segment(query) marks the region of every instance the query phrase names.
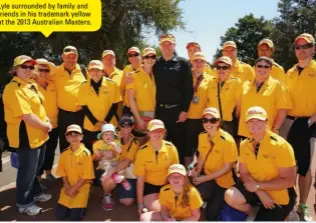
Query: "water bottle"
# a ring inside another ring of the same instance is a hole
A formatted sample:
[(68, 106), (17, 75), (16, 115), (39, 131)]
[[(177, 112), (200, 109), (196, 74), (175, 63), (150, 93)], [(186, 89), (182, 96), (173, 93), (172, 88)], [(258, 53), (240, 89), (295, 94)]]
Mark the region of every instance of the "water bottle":
[(124, 179), (121, 183), (125, 190), (129, 191), (130, 189), (131, 191), (131, 186), (127, 179), (124, 178)]
[(116, 173), (112, 174), (111, 178), (117, 183), (121, 183), (124, 179), (125, 177)]

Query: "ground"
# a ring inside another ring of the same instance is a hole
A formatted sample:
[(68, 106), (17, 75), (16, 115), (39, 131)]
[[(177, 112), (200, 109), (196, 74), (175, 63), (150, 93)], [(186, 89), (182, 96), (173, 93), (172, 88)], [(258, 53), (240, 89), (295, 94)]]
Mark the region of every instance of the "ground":
[[(4, 164), (4, 168), (2, 173), (0, 173), (0, 221), (55, 221), (56, 219), (54, 216), (55, 207), (57, 202), (61, 185), (61, 181), (59, 180), (50, 185), (48, 192), (53, 194), (53, 198), (48, 202), (39, 204), (43, 209), (43, 213), (37, 216), (31, 216), (21, 215), (16, 211), (15, 204), (15, 192), (16, 194), (15, 184), (16, 170), (10, 166), (9, 158), (4, 156), (3, 160)], [(112, 211), (105, 211), (102, 209), (101, 202), (102, 193), (100, 189), (94, 187), (89, 201), (87, 214), (84, 220), (87, 221), (138, 221), (137, 206), (125, 207), (118, 203), (117, 199), (115, 199), (115, 209)], [(308, 202), (311, 208), (311, 213), (314, 219), (316, 219), (313, 207), (315, 196), (315, 189), (312, 187), (309, 195)], [(313, 173), (315, 173), (316, 164), (313, 167)], [(56, 161), (60, 155), (56, 153)], [(313, 159), (315, 161), (315, 153)]]

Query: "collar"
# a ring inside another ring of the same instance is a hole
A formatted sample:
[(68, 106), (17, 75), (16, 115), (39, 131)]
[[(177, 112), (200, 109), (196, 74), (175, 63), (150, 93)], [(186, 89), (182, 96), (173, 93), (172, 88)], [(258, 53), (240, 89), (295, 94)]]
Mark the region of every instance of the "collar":
[[(100, 81), (101, 81), (100, 87), (101, 86), (107, 87), (105, 86), (107, 86), (107, 82), (106, 77), (102, 76)], [(91, 78), (89, 78), (88, 82), (89, 86), (93, 86), (91, 84)]]
[[(304, 68), (304, 69), (308, 67), (313, 68), (315, 68), (316, 66), (316, 61), (315, 60), (311, 60), (307, 66), (305, 67)], [(295, 69), (298, 70), (297, 68), (298, 66), (298, 62), (295, 66)]]
[[(81, 69), (78, 63), (77, 63), (74, 70), (70, 73), (72, 73), (77, 70), (81, 70)], [(65, 69), (64, 64), (61, 65), (61, 66), (64, 72), (65, 71), (69, 73), (68, 70)]]
[(33, 84), (31, 80), (31, 79), (27, 82), (20, 78), (21, 77), (15, 76), (14, 76), (11, 81), (14, 81), (18, 83), (23, 86), (26, 86), (28, 84)]
[(116, 67), (114, 67), (114, 71), (109, 75), (109, 77), (111, 80), (114, 76), (119, 75), (119, 69)]
[[(263, 85), (269, 86), (270, 83), (272, 79), (271, 75), (269, 75), (269, 77), (263, 82), (262, 86), (265, 86)], [(256, 85), (256, 80), (254, 80), (253, 83), (253, 85)]]
[(241, 64), (239, 60), (237, 58), (233, 66), (234, 67), (238, 68), (241, 67)]
[(178, 61), (179, 60), (178, 56), (174, 55), (173, 56), (170, 60), (166, 61), (163, 57), (162, 55), (161, 58), (164, 62), (174, 61)]
[[(162, 142), (162, 145), (159, 151), (157, 152), (161, 153), (159, 152), (167, 153), (167, 147), (166, 142), (164, 139)], [(148, 142), (152, 150), (155, 151), (155, 150), (151, 143), (149, 142)]]
[(70, 147), (69, 145), (69, 148), (72, 153), (72, 155), (79, 156), (80, 156), (85, 148), (84, 144), (81, 143), (79, 148), (75, 151), (73, 152)]

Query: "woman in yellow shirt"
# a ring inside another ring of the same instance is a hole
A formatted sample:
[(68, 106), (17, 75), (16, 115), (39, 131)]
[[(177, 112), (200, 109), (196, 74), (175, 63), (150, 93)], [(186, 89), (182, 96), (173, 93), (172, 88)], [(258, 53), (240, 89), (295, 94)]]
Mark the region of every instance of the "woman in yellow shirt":
[(174, 164), (168, 168), (168, 174), (166, 179), (168, 184), (161, 189), (159, 195), (159, 201), (161, 205), (161, 211), (157, 211), (149, 212), (142, 214), (140, 218), (141, 221), (199, 221), (201, 213), (200, 208), (203, 204), (202, 199), (197, 189), (189, 183), (187, 176), (186, 170), (184, 166), (180, 164)]
[(233, 137), (228, 133), (220, 129), (220, 116), (219, 111), (215, 108), (208, 108), (204, 110), (202, 121), (205, 131), (199, 135), (198, 150), (198, 162), (194, 170), (192, 170), (191, 175), (193, 178), (193, 184), (196, 185), (207, 205), (205, 211), (207, 221), (216, 221), (223, 206), (224, 202), (224, 194), (226, 190), (235, 184), (232, 171), (233, 165), (237, 160), (237, 148)]
[[(268, 129), (268, 116), (266, 111), (262, 107), (256, 106), (248, 109), (246, 113), (246, 125), (252, 137), (243, 141), (240, 147), (240, 152), (239, 167), (241, 183), (227, 190), (225, 194), (225, 200), (227, 204), (236, 209), (247, 214), (256, 221), (284, 221), (295, 205), (296, 195), (295, 191), (296, 165), (293, 149), (289, 143), (281, 137), (274, 133)], [(259, 212), (255, 215), (251, 205), (260, 203)]]
[(179, 163), (179, 159), (177, 149), (172, 143), (163, 140), (165, 136), (166, 132), (164, 124), (161, 120), (154, 119), (148, 123), (147, 129), (148, 131), (149, 141), (141, 147), (137, 153), (136, 158), (134, 169), (134, 173), (137, 177), (137, 184), (136, 189), (137, 193), (138, 211), (139, 215), (141, 215), (143, 208), (146, 207), (150, 211), (160, 211), (160, 204), (158, 198), (160, 190), (164, 185), (168, 170), (171, 165)]

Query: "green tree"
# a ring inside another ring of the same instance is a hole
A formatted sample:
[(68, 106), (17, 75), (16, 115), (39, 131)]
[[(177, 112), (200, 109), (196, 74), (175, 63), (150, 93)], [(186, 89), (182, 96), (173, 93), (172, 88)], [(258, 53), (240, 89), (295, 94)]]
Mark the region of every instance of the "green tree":
[[(225, 42), (230, 40), (234, 41), (237, 45), (238, 49), (238, 58), (246, 63), (253, 64), (255, 59), (257, 58), (257, 43), (264, 38), (268, 37), (272, 29), (272, 25), (270, 21), (264, 19), (264, 17), (256, 18), (253, 14), (249, 14), (238, 20), (234, 27), (229, 28), (226, 32), (224, 36), (220, 37), (221, 45)], [(214, 60), (221, 56), (221, 49), (217, 49), (217, 51), (214, 56)]]
[[(113, 49), (116, 53), (118, 66), (121, 67), (127, 62), (126, 53), (128, 48), (135, 45), (141, 48), (147, 46), (141, 33), (147, 29), (154, 29), (157, 35), (161, 33), (177, 28), (183, 28), (184, 24), (182, 21), (182, 12), (178, 5), (181, 0), (102, 0), (102, 27), (97, 32), (73, 32), (69, 33), (61, 32), (55, 32), (46, 38), (40, 33), (25, 33), (21, 32), (17, 33), (0, 33), (0, 72), (5, 75), (11, 66), (15, 57), (22, 54), (25, 54), (35, 58), (43, 57), (57, 64), (61, 64), (60, 56), (62, 49), (67, 45), (73, 45), (77, 47), (79, 52), (79, 63), (87, 64), (92, 59), (100, 59), (103, 49)], [(5, 81), (4, 75), (0, 75), (0, 84)]]

